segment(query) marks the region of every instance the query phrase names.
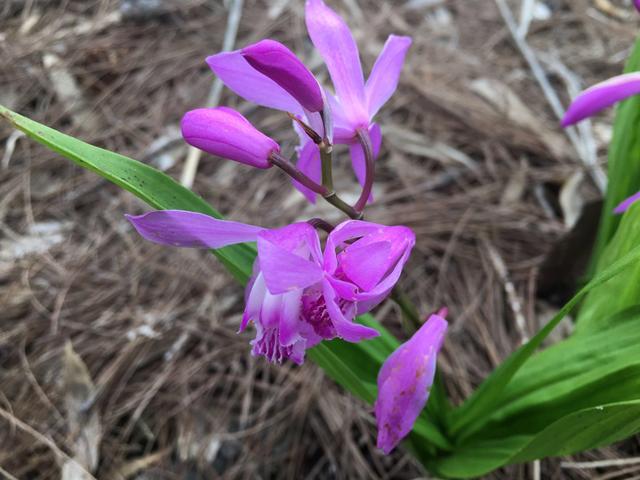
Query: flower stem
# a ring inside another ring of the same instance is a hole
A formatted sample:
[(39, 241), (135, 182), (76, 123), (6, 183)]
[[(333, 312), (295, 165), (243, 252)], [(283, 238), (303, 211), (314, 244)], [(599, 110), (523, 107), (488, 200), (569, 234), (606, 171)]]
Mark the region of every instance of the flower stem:
[(332, 156), (333, 148), (331, 144), (325, 139), (318, 145), (319, 147), (321, 159), (322, 183), (329, 191), (333, 191), (332, 164)]
[(352, 219), (362, 219), (363, 213), (357, 211), (351, 206), (344, 201), (331, 189), (317, 183), (306, 175), (285, 158), (276, 152), (271, 152), (269, 159), (272, 165), (276, 166), (285, 172), (289, 176), (314, 192), (322, 196), (326, 201), (342, 211)]
[(418, 310), (405, 293), (396, 285), (391, 292), (391, 298), (400, 308), (404, 317), (410, 324), (413, 331), (417, 331), (422, 324)]
[(365, 179), (361, 194), (354, 206), (354, 209), (358, 212), (363, 212), (364, 209), (371, 194), (375, 173), (375, 165), (372, 145), (369, 133), (367, 130), (360, 128), (356, 130), (356, 136), (363, 149), (365, 158), (365, 164), (366, 168), (365, 173)]

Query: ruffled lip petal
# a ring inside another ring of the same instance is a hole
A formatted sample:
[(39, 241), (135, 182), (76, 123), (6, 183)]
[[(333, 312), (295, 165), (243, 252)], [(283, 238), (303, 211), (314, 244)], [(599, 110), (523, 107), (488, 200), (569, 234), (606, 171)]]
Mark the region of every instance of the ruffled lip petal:
[(256, 241), (258, 234), (266, 229), (233, 221), (220, 220), (201, 213), (178, 210), (160, 210), (150, 212), (137, 216), (125, 215), (141, 236), (152, 242), (171, 246), (197, 248), (220, 248), (231, 244)]
[(573, 101), (569, 107), (562, 120), (561, 125), (565, 127), (572, 125), (591, 116), (623, 99), (640, 93), (640, 72), (634, 72), (617, 76), (595, 85), (581, 92)]

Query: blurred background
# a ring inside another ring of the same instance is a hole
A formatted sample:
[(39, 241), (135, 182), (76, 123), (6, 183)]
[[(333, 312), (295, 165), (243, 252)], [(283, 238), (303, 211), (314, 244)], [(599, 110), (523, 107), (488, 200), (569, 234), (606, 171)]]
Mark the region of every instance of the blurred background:
[[(0, 479), (90, 479), (69, 458), (89, 466), (97, 479), (409, 479), (429, 476), (401, 447), (387, 458), (375, 449), (375, 427), (370, 408), (340, 390), (314, 364), (273, 366), (250, 356), (248, 343), (254, 331), (236, 335), (243, 306), (243, 292), (210, 253), (158, 247), (140, 239), (122, 216), (147, 210), (131, 195), (32, 142), (0, 122)], [(549, 319), (579, 281), (597, 222), (612, 111), (569, 135), (558, 127), (558, 109), (583, 87), (619, 73), (637, 33), (638, 20), (629, 0), (329, 0), (354, 29), (366, 75), (390, 32), (414, 37), (397, 93), (378, 115), (384, 134), (373, 203), (366, 216), (375, 222), (412, 226), (419, 239), (401, 284), (425, 315), (446, 304), (452, 326), (439, 364), (452, 402), (459, 403), (504, 358)], [(236, 47), (268, 37), (279, 40), (296, 52), (326, 84), (329, 79), (305, 32), (303, 0), (239, 1), (197, 0), (1, 0), (0, 5), (0, 104), (82, 139), (151, 164), (177, 179), (183, 177), (187, 152), (177, 127), (183, 112), (206, 104), (215, 78), (203, 58), (222, 49), (231, 10), (239, 18)], [(341, 218), (326, 205), (310, 206), (279, 171), (258, 171), (203, 154), (192, 187), (232, 219), (271, 227), (319, 215), (333, 222)], [(504, 468), (486, 478), (638, 479), (640, 447), (637, 437), (613, 447), (572, 457)], [(246, 104), (225, 88), (219, 102), (237, 108), (293, 154), (295, 138), (287, 115)], [(373, 314), (402, 339), (408, 337), (399, 310), (389, 300)], [(337, 159), (337, 188), (348, 198), (358, 194), (347, 156)], [(569, 320), (553, 333), (556, 339), (570, 332)]]

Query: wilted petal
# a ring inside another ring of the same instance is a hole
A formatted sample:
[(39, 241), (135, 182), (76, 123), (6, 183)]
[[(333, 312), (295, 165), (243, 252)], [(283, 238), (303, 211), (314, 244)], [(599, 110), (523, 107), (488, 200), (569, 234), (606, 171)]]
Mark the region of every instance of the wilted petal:
[(305, 12), (305, 19), (308, 31), (314, 45), (318, 49), (328, 68), (337, 96), (343, 107), (349, 123), (354, 126), (360, 126), (367, 125), (368, 119), (364, 89), (364, 81), (357, 46), (350, 30), (342, 18), (320, 0), (307, 0)]
[(339, 301), (333, 288), (329, 281), (325, 279), (322, 284), (323, 290), (323, 295), (326, 303), (326, 307), (338, 337), (349, 342), (357, 342), (373, 338), (379, 336), (379, 332), (374, 329), (353, 322), (355, 311), (351, 312), (350, 318), (346, 318), (342, 311), (338, 302)]
[(305, 288), (320, 281), (323, 275), (322, 269), (317, 261), (310, 260), (311, 256), (312, 243), (317, 239), (317, 233), (313, 227), (307, 223), (297, 223), (277, 230), (265, 231), (258, 235), (258, 256), (261, 271), (264, 276), (268, 290), (273, 294), (279, 294)]
[[(319, 184), (321, 181), (321, 164), (319, 148), (314, 142), (307, 140), (303, 147), (299, 149), (297, 168), (315, 182)], [(315, 204), (317, 196), (317, 194), (307, 187), (295, 180), (291, 180), (294, 187), (304, 195), (310, 203)]]
[(623, 213), (635, 202), (639, 200), (640, 200), (640, 192), (639, 192), (626, 199), (622, 202), (614, 209), (614, 213), (619, 214)]
[(201, 213), (177, 210), (162, 210), (149, 212), (138, 216), (125, 215), (142, 237), (156, 243), (180, 247), (205, 248), (218, 248), (237, 243), (256, 241), (258, 235), (264, 228), (232, 221), (220, 220)]
[(433, 314), (414, 335), (391, 354), (384, 363), (378, 375), (378, 397), (375, 404), (375, 413), (378, 430), (377, 446), (386, 454), (390, 453), (405, 436), (409, 434), (416, 420), (426, 404), (435, 373), (437, 354), (443, 342), (447, 327), (446, 319)]
[(623, 99), (640, 93), (640, 72), (634, 72), (617, 76), (595, 85), (581, 92), (573, 101), (562, 119), (561, 125), (565, 127), (576, 123)]
[(238, 95), (251, 102), (267, 107), (302, 115), (303, 113), (301, 106), (294, 97), (274, 81), (251, 66), (243, 56), (241, 51), (234, 51), (221, 53), (207, 57), (206, 61), (209, 66), (223, 82), (226, 86)]
[(406, 54), (412, 42), (411, 37), (403, 36), (390, 35), (375, 63), (365, 86), (365, 90), (367, 99), (369, 117), (373, 118), (380, 108), (391, 96), (396, 90), (400, 74)]
[(280, 147), (276, 142), (259, 131), (245, 118), (239, 113), (227, 107), (219, 107), (217, 108), (203, 108), (190, 111), (183, 116), (181, 123), (182, 134), (185, 140), (191, 145), (212, 154), (259, 168), (271, 168), (269, 157), (272, 152), (280, 152)]
[(303, 107), (312, 112), (317, 112), (323, 110), (323, 100), (321, 91), (317, 81), (313, 75), (296, 56), (295, 54), (282, 44), (273, 40), (267, 39), (242, 49), (242, 54), (251, 66), (275, 82), (299, 102)]
[[(364, 151), (361, 145), (358, 141), (349, 144), (352, 166), (360, 185), (364, 185), (366, 174), (366, 163)], [(380, 127), (378, 124), (374, 123), (369, 127), (369, 133), (371, 141), (374, 159), (377, 159), (381, 147), (382, 137)], [(371, 195), (367, 202), (373, 202), (373, 196)]]

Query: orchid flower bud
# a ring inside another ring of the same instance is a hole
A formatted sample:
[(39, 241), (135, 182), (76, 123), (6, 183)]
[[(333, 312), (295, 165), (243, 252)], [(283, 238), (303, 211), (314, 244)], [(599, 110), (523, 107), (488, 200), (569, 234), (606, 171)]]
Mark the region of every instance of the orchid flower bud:
[(266, 169), (272, 166), (269, 159), (271, 153), (280, 151), (279, 145), (272, 139), (256, 129), (248, 120), (235, 110), (225, 107), (203, 108), (190, 111), (183, 116), (181, 123), (182, 135), (187, 143), (208, 153), (249, 165), (258, 168)]
[(410, 433), (416, 420), (426, 404), (434, 378), (436, 367), (436, 358), (443, 342), (447, 327), (447, 321), (439, 314), (433, 314), (410, 339), (395, 350), (386, 360), (380, 370), (377, 381), (378, 387), (378, 395), (375, 405), (375, 413), (378, 430), (377, 446), (387, 455), (397, 446), (400, 441)]
[(296, 56), (295, 54), (282, 44), (272, 40), (266, 39), (242, 49), (242, 55), (253, 68), (272, 80), (289, 93), (293, 97), (307, 110), (311, 112), (318, 112), (323, 110), (324, 101), (319, 84), (313, 75)]

